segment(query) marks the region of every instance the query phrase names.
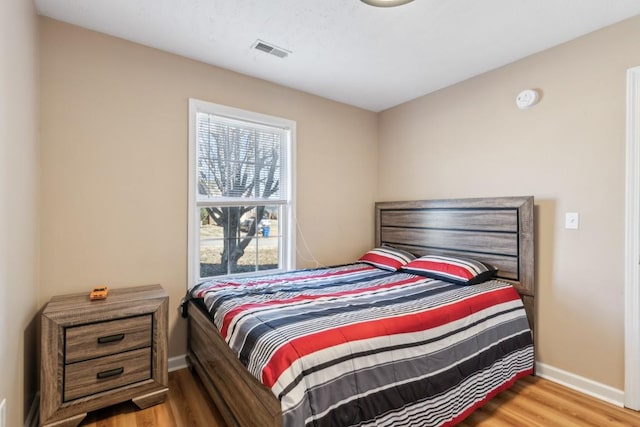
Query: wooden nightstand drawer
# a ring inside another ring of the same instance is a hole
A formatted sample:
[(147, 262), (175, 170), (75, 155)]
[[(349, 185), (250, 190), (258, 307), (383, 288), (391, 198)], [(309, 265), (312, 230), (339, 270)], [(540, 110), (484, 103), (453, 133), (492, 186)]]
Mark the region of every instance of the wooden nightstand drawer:
[(149, 346), (152, 341), (152, 315), (139, 316), (67, 328), (65, 332), (65, 363), (67, 364)]
[(65, 366), (64, 401), (68, 401), (141, 381), (151, 378), (151, 348), (145, 348), (72, 364)]

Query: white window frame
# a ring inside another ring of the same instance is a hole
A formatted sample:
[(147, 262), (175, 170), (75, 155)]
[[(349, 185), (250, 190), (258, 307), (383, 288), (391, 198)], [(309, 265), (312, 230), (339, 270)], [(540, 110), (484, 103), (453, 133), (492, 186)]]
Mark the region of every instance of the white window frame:
[[(283, 237), (280, 247), (280, 268), (247, 273), (236, 273), (223, 276), (216, 276), (216, 278), (258, 275), (263, 274), (289, 270), (295, 267), (295, 243), (296, 236), (294, 223), (295, 201), (295, 166), (296, 122), (291, 120), (226, 106), (196, 99), (189, 98), (189, 167), (188, 190), (188, 288), (195, 286), (200, 280), (200, 208), (204, 206), (197, 198), (198, 173), (197, 162), (198, 148), (196, 118), (197, 113), (207, 113), (226, 118), (283, 129), (287, 135), (282, 163), (281, 178), (287, 184), (281, 189), (283, 198), (288, 201), (282, 205), (283, 214), (279, 221), (279, 228)], [(230, 198), (224, 197), (215, 203), (219, 206), (229, 206), (246, 205), (247, 201), (240, 198)], [(265, 198), (264, 205), (274, 204)]]

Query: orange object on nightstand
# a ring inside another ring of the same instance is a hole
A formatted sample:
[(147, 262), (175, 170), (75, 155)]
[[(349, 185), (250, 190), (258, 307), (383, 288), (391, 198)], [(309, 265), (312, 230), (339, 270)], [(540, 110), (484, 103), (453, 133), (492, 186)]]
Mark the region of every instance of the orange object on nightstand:
[(102, 300), (107, 298), (108, 294), (108, 287), (106, 286), (101, 286), (93, 289), (90, 294), (90, 300)]

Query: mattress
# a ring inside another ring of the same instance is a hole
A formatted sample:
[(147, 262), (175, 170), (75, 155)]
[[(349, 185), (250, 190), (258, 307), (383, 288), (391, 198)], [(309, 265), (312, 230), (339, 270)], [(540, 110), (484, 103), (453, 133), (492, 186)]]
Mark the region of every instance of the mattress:
[(267, 386), (281, 402), (284, 426), (438, 426), (455, 424), (496, 394), (512, 385), (517, 379), (533, 372), (534, 356), (532, 338), (524, 308), (516, 290), (509, 283), (493, 280), (471, 286), (462, 286), (405, 273), (386, 271), (361, 263), (320, 269), (304, 270), (253, 278), (205, 281), (194, 287), (188, 295), (204, 304), (220, 334), (250, 373)]

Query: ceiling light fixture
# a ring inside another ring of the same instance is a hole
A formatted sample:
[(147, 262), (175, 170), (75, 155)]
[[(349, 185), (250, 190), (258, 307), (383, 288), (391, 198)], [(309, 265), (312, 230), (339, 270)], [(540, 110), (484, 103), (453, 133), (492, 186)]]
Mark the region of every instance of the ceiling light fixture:
[(409, 3), (410, 2), (414, 0), (360, 0), (363, 2), (369, 5), (377, 7), (393, 7), (398, 6)]

